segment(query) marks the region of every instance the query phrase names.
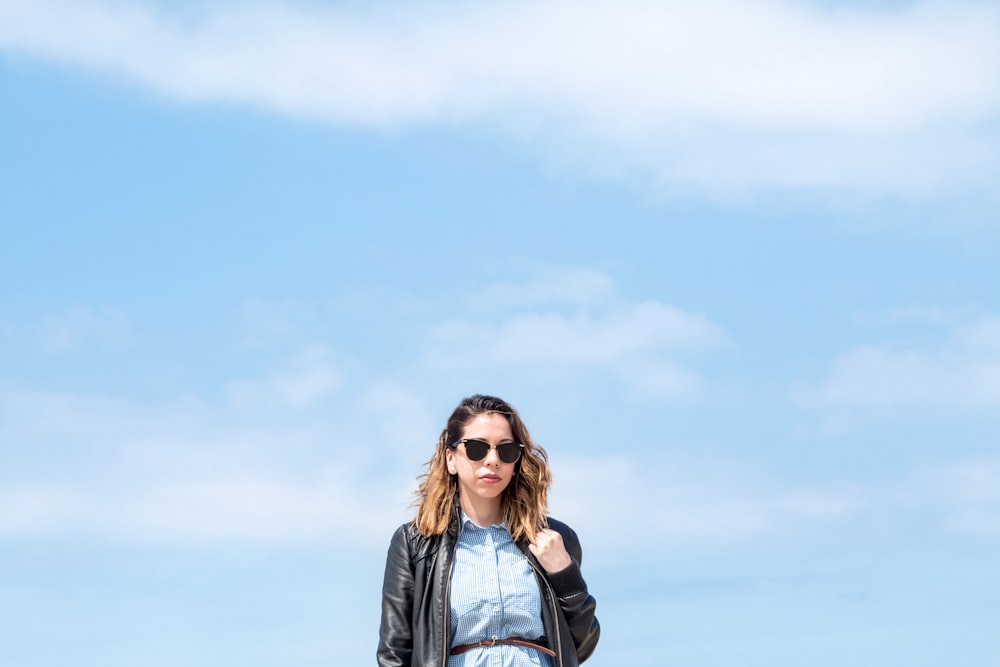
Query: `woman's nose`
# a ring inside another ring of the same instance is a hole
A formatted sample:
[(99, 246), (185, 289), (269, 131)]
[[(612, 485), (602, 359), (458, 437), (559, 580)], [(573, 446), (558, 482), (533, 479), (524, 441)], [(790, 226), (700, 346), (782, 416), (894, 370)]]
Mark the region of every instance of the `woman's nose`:
[(487, 465), (491, 465), (495, 466), (499, 464), (499, 458), (496, 447), (490, 447), (483, 462)]

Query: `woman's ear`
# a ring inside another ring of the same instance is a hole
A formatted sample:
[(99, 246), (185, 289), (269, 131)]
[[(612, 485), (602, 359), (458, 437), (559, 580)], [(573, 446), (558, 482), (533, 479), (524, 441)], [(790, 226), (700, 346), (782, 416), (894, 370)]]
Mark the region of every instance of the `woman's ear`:
[(449, 474), (453, 475), (457, 474), (457, 470), (455, 466), (454, 459), (454, 449), (449, 448), (445, 450), (446, 468)]

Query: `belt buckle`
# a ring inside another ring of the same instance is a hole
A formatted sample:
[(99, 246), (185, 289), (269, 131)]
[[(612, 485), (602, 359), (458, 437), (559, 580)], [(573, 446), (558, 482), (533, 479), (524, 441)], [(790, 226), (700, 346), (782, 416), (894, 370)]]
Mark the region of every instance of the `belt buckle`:
[(498, 640), (495, 637), (490, 639), (484, 639), (479, 641), (478, 644), (479, 647), (488, 647), (495, 646)]

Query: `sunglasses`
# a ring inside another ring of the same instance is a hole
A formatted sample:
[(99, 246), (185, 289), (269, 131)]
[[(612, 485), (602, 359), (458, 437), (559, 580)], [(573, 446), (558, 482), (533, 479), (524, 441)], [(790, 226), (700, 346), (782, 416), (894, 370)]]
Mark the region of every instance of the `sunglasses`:
[[(462, 439), (452, 443), (451, 447), (456, 449), (459, 444), (464, 444), (467, 458), (471, 461), (479, 461), (484, 460), (492, 446), (486, 442), (474, 439)], [(505, 442), (495, 446), (498, 458), (503, 462), (509, 464), (515, 463), (520, 458), (523, 445), (513, 442)]]

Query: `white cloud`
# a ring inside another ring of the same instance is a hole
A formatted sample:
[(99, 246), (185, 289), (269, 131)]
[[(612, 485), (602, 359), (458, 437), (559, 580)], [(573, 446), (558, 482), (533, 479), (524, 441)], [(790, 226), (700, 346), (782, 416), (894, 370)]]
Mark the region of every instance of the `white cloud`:
[[(407, 517), (413, 482), (434, 441), (418, 396), (397, 388), (373, 387), (359, 392), (358, 398), (327, 404), (321, 413), (304, 413), (295, 405), (252, 410), (189, 400), (142, 404), (120, 398), (58, 395), (5, 388), (0, 394), (0, 508), (0, 539), (90, 536), (121, 542), (189, 545), (234, 542), (297, 544), (318, 542), (367, 547), (383, 543), (393, 528)], [(430, 445), (414, 448), (425, 439)]]
[(40, 447), (49, 443), (58, 443), (70, 449), (85, 441), (92, 451), (99, 448), (105, 452), (130, 433), (145, 432), (168, 436), (191, 430), (203, 429), (211, 418), (212, 407), (196, 399), (179, 398), (152, 407), (134, 404), (112, 395), (27, 390), (0, 385), (0, 438), (14, 447), (23, 443), (35, 443)]
[[(198, 545), (256, 543), (291, 545), (330, 544), (368, 549), (382, 548), (393, 527), (412, 516), (408, 506), (416, 475), (430, 453), (441, 422), (417, 391), (379, 383), (308, 417), (296, 409), (263, 417), (195, 401), (137, 405), (122, 400), (0, 392), (0, 439), (4, 465), (0, 473), (0, 540), (88, 537), (124, 543)], [(616, 557), (658, 546), (702, 547), (802, 539), (805, 535), (855, 530), (873, 521), (879, 526), (917, 525), (976, 539), (1000, 536), (1000, 462), (995, 457), (963, 460), (908, 472), (878, 483), (843, 480), (806, 483), (770, 476), (763, 465), (751, 469), (731, 461), (670, 457), (653, 446), (610, 456), (553, 455), (555, 482), (551, 496), (553, 515), (571, 522), (587, 539), (587, 548)]]
[(923, 1), (892, 9), (865, 10), (772, 0), (622, 1), (537, 0), (505, 3), (397, 3), (363, 10), (287, 3), (204, 5), (172, 13), (149, 4), (46, 0), (6, 0), (0, 4), (0, 48), (116, 74), (182, 101), (234, 100), (298, 116), (372, 127), (448, 122), (486, 122), (524, 134), (532, 144), (544, 143), (565, 159), (600, 172), (641, 170), (667, 187), (712, 192), (780, 187), (834, 187), (911, 194), (970, 186), (986, 192), (997, 171), (998, 140), (990, 126), (1000, 110), (1000, 11), (993, 3)]
[[(299, 476), (283, 479), (273, 473), (233, 477), (223, 472), (207, 479), (146, 480), (142, 487), (129, 486), (121, 480), (105, 480), (105, 486), (95, 487), (82, 483), (75, 486), (28, 485), (0, 488), (0, 502), (6, 510), (0, 518), (0, 538), (14, 536), (44, 537), (89, 535), (125, 542), (160, 544), (210, 544), (230, 542), (247, 542), (284, 544), (337, 543), (369, 546), (382, 543), (390, 529), (405, 519), (405, 494), (387, 494), (383, 502), (372, 502), (371, 495), (344, 471), (332, 469), (306, 477)], [(357, 506), (364, 500), (364, 512)]]
[(976, 319), (987, 314), (973, 307), (957, 308), (949, 308), (930, 304), (915, 303), (902, 306), (894, 307), (879, 316), (872, 318), (875, 323), (889, 323), (922, 324), (945, 326), (949, 326), (959, 322)]
[(288, 338), (300, 330), (302, 323), (312, 318), (315, 314), (316, 308), (312, 305), (289, 300), (269, 300), (257, 298), (252, 298), (244, 301), (241, 305), (239, 311), (242, 338), (245, 345), (258, 346)]
[(603, 365), (613, 363), (633, 353), (664, 347), (700, 344), (713, 340), (716, 334), (714, 327), (704, 319), (656, 301), (648, 301), (622, 307), (606, 314), (596, 315), (586, 311), (579, 311), (571, 315), (549, 313), (516, 315), (493, 330), (478, 325), (453, 322), (442, 325), (437, 334), (450, 346), (467, 344), (475, 348), (469, 353), (490, 355), (499, 363), (531, 364), (536, 362), (566, 364)]
[(92, 344), (106, 344), (119, 345), (129, 342), (132, 337), (132, 325), (127, 315), (118, 308), (108, 306), (97, 308), (83, 304), (76, 304), (64, 312), (46, 318), (41, 327), (41, 338), (44, 347), (50, 351), (67, 352)]
[(518, 313), (496, 322), (484, 319), (446, 321), (432, 330), (428, 363), (434, 368), (448, 370), (531, 368), (537, 375), (549, 370), (564, 375), (598, 371), (616, 376), (628, 386), (644, 394), (672, 396), (688, 393), (701, 383), (696, 374), (681, 367), (672, 356), (678, 356), (684, 351), (718, 343), (723, 338), (718, 329), (705, 318), (657, 301), (621, 303), (614, 298), (577, 307), (573, 312)]
[(925, 504), (935, 507), (943, 527), (955, 533), (984, 538), (1000, 537), (1000, 457), (981, 457), (942, 465), (933, 468), (920, 470), (909, 479), (904, 486), (904, 494), (909, 504)]
[(329, 360), (329, 352), (325, 346), (317, 344), (302, 349), (285, 367), (264, 380), (240, 380), (230, 383), (227, 389), (227, 394), (232, 405), (239, 407), (259, 407), (277, 403), (282, 406), (307, 407), (326, 397), (340, 387), (343, 381), (341, 373)]
[(568, 267), (536, 266), (531, 267), (515, 267), (517, 273), (522, 273), (524, 268), (532, 275), (527, 279), (496, 282), (476, 292), (469, 301), (475, 307), (492, 310), (514, 306), (522, 308), (559, 303), (584, 304), (602, 300), (612, 295), (614, 287), (613, 281), (607, 273), (598, 270)]
[(753, 474), (646, 453), (640, 462), (619, 456), (607, 458), (572, 458), (558, 461), (552, 499), (554, 514), (577, 525), (605, 548), (616, 546), (620, 550), (623, 535), (639, 549), (651, 545), (722, 545), (785, 536), (850, 518), (865, 507), (867, 499), (863, 490), (856, 486), (832, 485), (828, 488), (802, 488), (755, 479)]
[(856, 482), (849, 480), (805, 483), (769, 476), (765, 470), (740, 469), (735, 463), (672, 457), (647, 452), (640, 460), (622, 455), (601, 458), (567, 457), (554, 461), (555, 480), (551, 497), (553, 514), (584, 532), (597, 551), (619, 555), (626, 549), (644, 550), (652, 546), (723, 546), (751, 542), (800, 540), (809, 535), (850, 535), (916, 529), (911, 537), (924, 539), (929, 533), (987, 540), (1000, 537), (1000, 459), (992, 457), (946, 462), (933, 467), (909, 467), (879, 481)]
[(0, 537), (7, 535), (37, 535), (64, 529), (66, 523), (87, 514), (87, 507), (76, 494), (66, 488), (50, 485), (33, 485), (5, 488), (0, 485), (0, 507), (5, 508), (0, 514)]
[(1000, 404), (1000, 317), (985, 315), (974, 320), (960, 323), (952, 322), (946, 339), (938, 343), (916, 342), (889, 344), (869, 344), (856, 347), (835, 360), (828, 376), (817, 389), (800, 392), (800, 397), (807, 401), (828, 405), (850, 407), (933, 406), (952, 407), (986, 407)]

